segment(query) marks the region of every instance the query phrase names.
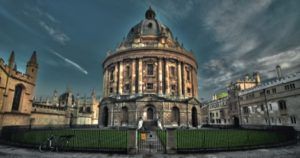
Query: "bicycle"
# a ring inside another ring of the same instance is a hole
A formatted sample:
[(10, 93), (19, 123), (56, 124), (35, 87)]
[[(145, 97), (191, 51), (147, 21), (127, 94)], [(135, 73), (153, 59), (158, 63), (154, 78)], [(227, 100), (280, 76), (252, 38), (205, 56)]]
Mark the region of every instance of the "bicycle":
[(74, 135), (64, 135), (56, 137), (53, 135), (51, 135), (51, 136), (47, 138), (48, 139), (39, 145), (39, 150), (40, 152), (49, 151), (54, 151), (58, 152), (60, 150), (58, 149), (63, 149), (65, 145), (69, 144), (70, 140), (70, 139), (74, 137)]

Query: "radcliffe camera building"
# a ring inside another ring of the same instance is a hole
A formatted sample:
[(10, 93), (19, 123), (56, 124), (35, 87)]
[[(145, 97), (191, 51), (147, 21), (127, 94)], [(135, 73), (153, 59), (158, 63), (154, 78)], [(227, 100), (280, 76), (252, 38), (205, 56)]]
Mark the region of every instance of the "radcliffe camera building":
[(119, 126), (136, 127), (139, 120), (142, 119), (145, 126), (155, 126), (157, 119), (161, 121), (164, 127), (192, 126), (197, 127), (200, 122), (200, 104), (198, 100), (198, 89), (197, 72), (198, 66), (193, 54), (185, 49), (173, 36), (171, 30), (155, 18), (155, 12), (150, 8), (146, 11), (145, 18), (141, 22), (131, 28), (127, 36), (115, 51), (110, 53), (104, 61), (103, 66), (104, 71), (103, 84), (104, 95), (100, 107), (100, 125), (105, 127), (110, 126)]

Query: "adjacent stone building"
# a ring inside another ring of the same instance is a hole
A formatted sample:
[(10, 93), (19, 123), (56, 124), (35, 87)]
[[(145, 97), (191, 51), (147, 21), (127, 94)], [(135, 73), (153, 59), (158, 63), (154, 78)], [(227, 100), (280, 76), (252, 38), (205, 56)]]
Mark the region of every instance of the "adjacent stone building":
[(99, 123), (102, 126), (117, 126), (136, 127), (139, 119), (143, 119), (145, 124), (154, 125), (159, 118), (164, 127), (192, 126), (196, 127), (200, 122), (200, 104), (198, 100), (198, 88), (197, 73), (198, 65), (192, 53), (188, 51), (174, 38), (170, 29), (156, 19), (154, 11), (150, 8), (146, 11), (145, 18), (135, 26), (131, 28), (127, 36), (113, 53), (111, 51), (103, 63), (103, 90), (104, 94), (101, 104), (100, 111), (101, 115)]
[(26, 66), (26, 73), (22, 73), (17, 70), (17, 65), (15, 62), (15, 56), (14, 52), (11, 52), (8, 63), (7, 65), (1, 57), (0, 62), (0, 129), (4, 126), (11, 125), (28, 125), (30, 122), (30, 116), (32, 109), (32, 104), (34, 93), (37, 76), (38, 66), (36, 52), (33, 53)]
[(33, 103), (31, 118), (31, 122), (32, 126), (48, 126), (65, 125), (69, 126), (80, 125), (98, 125), (99, 109), (98, 111), (99, 103), (100, 99), (96, 97), (95, 91), (93, 90), (90, 96), (81, 96), (78, 94), (75, 96), (69, 88), (64, 93), (58, 96), (58, 92), (55, 90), (51, 98), (44, 98), (35, 99)]
[[(280, 70), (278, 77), (259, 86), (250, 89), (244, 90), (239, 92), (239, 105), (241, 112), (240, 116), (242, 125), (278, 125), (293, 126), (296, 130), (300, 130), (299, 116), (300, 112), (300, 73), (290, 75), (283, 77)], [(277, 67), (277, 73), (280, 68)]]

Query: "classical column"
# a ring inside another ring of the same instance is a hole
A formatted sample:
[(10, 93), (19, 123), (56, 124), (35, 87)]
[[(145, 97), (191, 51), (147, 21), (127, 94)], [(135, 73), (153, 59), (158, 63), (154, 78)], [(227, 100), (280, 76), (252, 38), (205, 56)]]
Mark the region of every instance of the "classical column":
[(168, 62), (166, 59), (165, 66), (165, 72), (166, 70), (165, 77), (166, 82), (165, 86), (166, 92), (166, 96), (169, 96), (170, 95), (170, 91), (169, 78), (169, 67)]
[(185, 65), (186, 64), (182, 63), (182, 90), (184, 98), (186, 97), (186, 72)]
[(194, 85), (195, 87), (194, 80), (195, 82), (194, 75), (194, 69), (192, 66), (190, 70), (191, 79), (191, 83), (192, 93), (192, 97), (196, 96), (193, 94), (195, 94), (194, 91), (195, 93), (195, 89)]
[(107, 97), (107, 77), (106, 79), (107, 74), (107, 70), (108, 69), (104, 68), (103, 79), (103, 96), (106, 97)]
[(131, 74), (132, 78), (131, 79), (131, 92), (130, 90), (131, 95), (134, 95), (135, 94), (135, 90), (136, 86), (135, 88), (136, 76), (136, 72), (135, 74), (136, 70), (136, 62), (134, 58), (132, 61)]
[(180, 99), (182, 96), (182, 80), (181, 76), (182, 78), (181, 71), (181, 64), (178, 60), (177, 65), (177, 69), (178, 81), (177, 79), (178, 83), (178, 87), (177, 85), (178, 89), (178, 95)]
[(163, 93), (163, 87), (162, 72), (163, 74), (162, 70), (163, 70), (162, 64), (162, 60), (163, 59), (159, 58), (158, 67), (158, 94), (160, 97)]
[(117, 90), (118, 86), (118, 64), (115, 64), (114, 75), (114, 81), (112, 82), (114, 82), (113, 86), (113, 90), (116, 95), (118, 92), (118, 88)]
[(194, 75), (194, 81), (193, 79), (194, 83), (194, 97), (197, 98), (198, 98), (198, 85), (197, 74), (197, 70), (195, 69), (193, 69)]
[(123, 93), (123, 62), (121, 61), (118, 63), (120, 64), (119, 67), (119, 81), (118, 79), (119, 83), (118, 82), (119, 88), (118, 86), (119, 89), (119, 94), (122, 95)]
[(138, 81), (138, 93), (141, 94), (142, 94), (143, 90), (143, 75), (142, 77), (143, 73), (142, 62), (142, 58), (139, 59), (138, 74), (139, 74)]

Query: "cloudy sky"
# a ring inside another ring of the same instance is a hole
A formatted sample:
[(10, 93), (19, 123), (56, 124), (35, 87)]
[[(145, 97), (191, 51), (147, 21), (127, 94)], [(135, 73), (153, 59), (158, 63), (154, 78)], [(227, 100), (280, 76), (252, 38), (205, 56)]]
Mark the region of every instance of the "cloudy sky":
[(274, 68), (278, 63), (282, 66), (284, 74), (300, 72), (300, 0), (291, 0), (287, 1), (279, 0), (177, 0), (168, 1), (164, 0), (145, 1), (135, 0), (91, 0), (87, 1), (79, 0), (0, 0), (0, 57), (7, 60), (11, 51), (15, 51), (18, 70), (24, 72), (26, 63), (35, 49), (38, 54), (39, 70), (36, 96), (50, 96), (55, 88), (62, 93), (68, 85), (76, 93), (89, 94), (94, 87), (99, 96), (102, 92), (102, 63), (108, 51), (113, 50), (128, 32), (130, 28), (144, 18), (144, 13), (150, 4), (156, 12), (157, 18), (171, 29), (174, 35), (183, 43), (185, 48), (194, 52), (199, 65), (199, 87), (200, 97), (207, 99), (214, 93), (220, 91), (232, 80), (239, 78), (248, 73), (250, 74), (254, 71), (260, 71), (264, 80), (275, 76)]

